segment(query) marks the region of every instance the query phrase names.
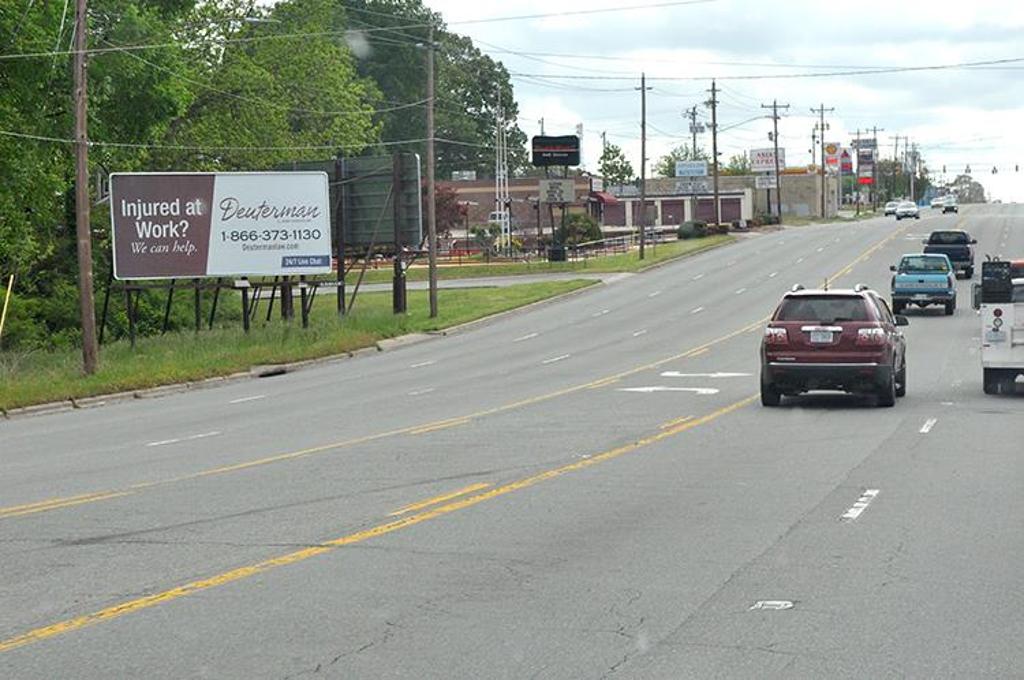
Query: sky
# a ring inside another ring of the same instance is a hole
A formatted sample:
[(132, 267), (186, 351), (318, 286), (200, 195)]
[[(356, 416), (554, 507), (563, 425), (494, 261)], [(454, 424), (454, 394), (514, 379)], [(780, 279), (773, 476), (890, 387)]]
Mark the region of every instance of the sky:
[[(691, 141), (683, 111), (697, 104), (699, 120), (710, 123), (709, 90), (713, 76), (721, 90), (718, 113), (720, 153), (724, 164), (731, 155), (766, 146), (772, 123), (761, 104), (790, 104), (778, 126), (789, 167), (810, 164), (811, 135), (818, 118), (810, 109), (825, 105), (826, 141), (849, 145), (856, 132), (878, 127), (879, 154), (892, 158), (897, 135), (901, 151), (908, 136), (937, 180), (952, 179), (968, 167), (994, 199), (1024, 201), (1024, 173), (1014, 171), (1024, 160), (1024, 89), (1018, 83), (1024, 72), (1024, 4), (1019, 0), (977, 0), (973, 3), (911, 0), (860, 0), (850, 3), (797, 0), (700, 0), (684, 5), (637, 8), (660, 0), (475, 0), (425, 0), (429, 7), (441, 13), (451, 30), (472, 37), (479, 48), (504, 64), (510, 70), (521, 117), (518, 124), (529, 137), (539, 133), (542, 117), (548, 134), (572, 134), (583, 124), (584, 168), (596, 171), (603, 131), (609, 141), (622, 147), (638, 173), (640, 154), (640, 73), (647, 74), (648, 168), (672, 147)], [(989, 66), (881, 74), (873, 70), (892, 67), (922, 67), (1011, 59), (1019, 61)], [(503, 17), (625, 7), (625, 11), (505, 21), (477, 21)], [(698, 138), (698, 145), (711, 149), (710, 133)], [(817, 77), (785, 78), (768, 76), (819, 73)], [(821, 75), (850, 71), (869, 71), (858, 75)]]

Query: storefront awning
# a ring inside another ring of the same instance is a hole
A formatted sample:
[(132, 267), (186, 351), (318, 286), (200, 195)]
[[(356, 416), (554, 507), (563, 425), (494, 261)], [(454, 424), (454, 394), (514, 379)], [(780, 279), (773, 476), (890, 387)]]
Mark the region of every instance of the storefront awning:
[(613, 205), (619, 203), (618, 199), (613, 195), (609, 193), (600, 191), (595, 191), (590, 193), (590, 197), (605, 205)]

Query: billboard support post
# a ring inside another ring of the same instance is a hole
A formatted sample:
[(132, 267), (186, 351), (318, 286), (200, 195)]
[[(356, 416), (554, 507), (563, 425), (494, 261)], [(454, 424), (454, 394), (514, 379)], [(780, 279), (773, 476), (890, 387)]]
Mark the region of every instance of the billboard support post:
[(334, 181), (336, 186), (335, 209), (335, 215), (337, 274), (337, 312), (339, 317), (344, 317), (346, 312), (345, 301), (345, 252), (344, 221), (343, 217), (346, 193), (343, 179), (344, 173), (343, 160), (339, 155), (334, 164)]
[(241, 296), (243, 316), (243, 329), (246, 334), (248, 334), (250, 330), (250, 316), (249, 293), (249, 288), (247, 280), (244, 286), (241, 286)]
[(402, 190), (403, 186), (402, 167), (402, 155), (395, 153), (393, 157), (393, 189), (391, 196), (394, 217), (393, 242), (394, 251), (393, 298), (393, 314), (400, 314), (405, 313), (407, 309), (405, 271), (402, 255), (402, 244), (401, 227), (403, 219)]

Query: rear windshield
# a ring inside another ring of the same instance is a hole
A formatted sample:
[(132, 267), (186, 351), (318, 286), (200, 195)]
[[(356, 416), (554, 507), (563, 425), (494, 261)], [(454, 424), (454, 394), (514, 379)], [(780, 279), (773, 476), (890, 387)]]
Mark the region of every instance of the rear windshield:
[(949, 267), (944, 257), (934, 257), (913, 256), (903, 258), (899, 266), (899, 272), (930, 273), (949, 273)]
[(830, 296), (799, 296), (785, 298), (776, 317), (776, 321), (812, 321), (830, 323), (841, 321), (866, 321), (870, 320), (866, 304), (862, 297), (834, 295)]
[(928, 243), (938, 245), (964, 245), (968, 243), (968, 238), (966, 233), (962, 232), (933, 232), (930, 236)]

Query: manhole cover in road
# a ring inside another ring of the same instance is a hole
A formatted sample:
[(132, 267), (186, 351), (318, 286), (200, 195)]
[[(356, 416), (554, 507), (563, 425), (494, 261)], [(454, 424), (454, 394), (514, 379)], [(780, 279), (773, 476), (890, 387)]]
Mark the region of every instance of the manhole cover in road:
[(762, 601), (758, 601), (748, 609), (752, 610), (787, 610), (794, 607), (794, 602), (783, 600), (764, 600)]

